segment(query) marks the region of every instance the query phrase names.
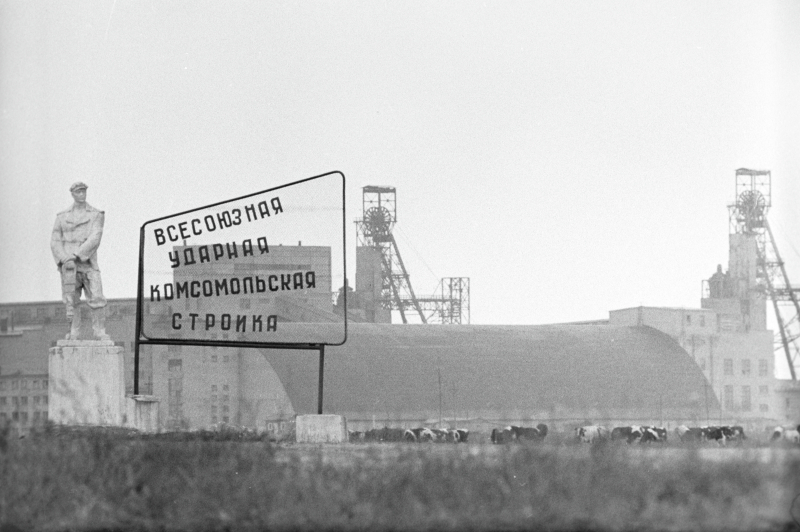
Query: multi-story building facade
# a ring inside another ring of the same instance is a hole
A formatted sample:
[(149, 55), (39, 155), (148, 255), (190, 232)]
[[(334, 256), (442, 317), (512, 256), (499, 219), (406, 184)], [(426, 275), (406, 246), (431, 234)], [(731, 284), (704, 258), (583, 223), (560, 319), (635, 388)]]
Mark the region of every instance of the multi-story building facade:
[(19, 428), (21, 432), (28, 432), (30, 428), (43, 425), (48, 420), (48, 373), (34, 374), (24, 374), (20, 371), (10, 374), (0, 375), (0, 427), (9, 424)]

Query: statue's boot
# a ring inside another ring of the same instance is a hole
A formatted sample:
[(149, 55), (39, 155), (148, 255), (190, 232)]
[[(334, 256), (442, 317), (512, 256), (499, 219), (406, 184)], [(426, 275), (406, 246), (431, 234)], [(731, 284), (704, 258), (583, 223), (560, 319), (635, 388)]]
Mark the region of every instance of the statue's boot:
[(74, 309), (71, 307), (67, 307), (67, 316), (69, 317), (71, 313), (71, 322), (70, 331), (66, 338), (66, 339), (71, 340), (77, 340), (79, 337), (80, 328), (81, 324), (81, 313), (80, 309)]
[(110, 340), (110, 336), (106, 333), (105, 328), (105, 309), (103, 308), (92, 309), (92, 321), (93, 329), (95, 337), (99, 340)]

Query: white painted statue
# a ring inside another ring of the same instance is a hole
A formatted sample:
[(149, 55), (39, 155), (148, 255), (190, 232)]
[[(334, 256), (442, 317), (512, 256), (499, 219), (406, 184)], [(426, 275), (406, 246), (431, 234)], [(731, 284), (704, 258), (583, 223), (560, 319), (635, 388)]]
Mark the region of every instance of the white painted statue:
[(78, 308), (82, 292), (86, 293), (87, 303), (91, 309), (93, 330), (95, 337), (100, 340), (111, 340), (105, 331), (105, 312), (106, 300), (103, 295), (101, 276), (97, 259), (97, 250), (101, 241), (104, 223), (104, 212), (93, 207), (86, 202), (87, 185), (81, 182), (76, 182), (69, 188), (75, 201), (71, 207), (57, 214), (51, 240), (51, 249), (61, 275), (63, 300), (66, 306), (67, 320), (71, 322), (70, 331), (66, 338), (72, 340), (78, 340), (80, 328), (81, 314)]

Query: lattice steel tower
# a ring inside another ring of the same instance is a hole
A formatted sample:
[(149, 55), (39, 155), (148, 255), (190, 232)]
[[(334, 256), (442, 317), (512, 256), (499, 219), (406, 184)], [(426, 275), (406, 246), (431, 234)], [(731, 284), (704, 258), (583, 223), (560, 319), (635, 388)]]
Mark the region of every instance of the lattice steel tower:
[(441, 295), (426, 297), (417, 297), (412, 287), (409, 275), (392, 232), (397, 221), (396, 196), (396, 189), (391, 187), (367, 186), (362, 188), (362, 202), (363, 216), (361, 220), (356, 221), (358, 246), (374, 249), (380, 261), (380, 286), (378, 303), (383, 309), (399, 311), (403, 323), (408, 323), (408, 312), (417, 315), (422, 323), (469, 323), (469, 278), (461, 277), (443, 278), (440, 283)]
[(765, 293), (771, 301), (779, 331), (775, 349), (784, 351), (792, 379), (797, 380), (795, 365), (800, 354), (800, 347), (797, 342), (800, 337), (800, 305), (797, 300), (800, 289), (792, 287), (767, 218), (768, 211), (771, 206), (771, 171), (753, 170), (741, 168), (736, 171), (736, 203), (729, 206), (729, 218), (732, 235), (737, 234), (754, 240), (756, 249), (755, 282), (750, 288)]

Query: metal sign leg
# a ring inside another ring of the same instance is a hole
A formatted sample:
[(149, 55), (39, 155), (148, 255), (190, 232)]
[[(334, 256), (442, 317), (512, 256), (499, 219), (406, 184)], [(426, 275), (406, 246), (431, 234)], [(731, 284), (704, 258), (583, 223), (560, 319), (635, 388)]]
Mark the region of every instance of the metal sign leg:
[(323, 384), (324, 366), (324, 362), (325, 346), (320, 344), (319, 349), (319, 374), (318, 397), (318, 413), (320, 416), (323, 412)]

